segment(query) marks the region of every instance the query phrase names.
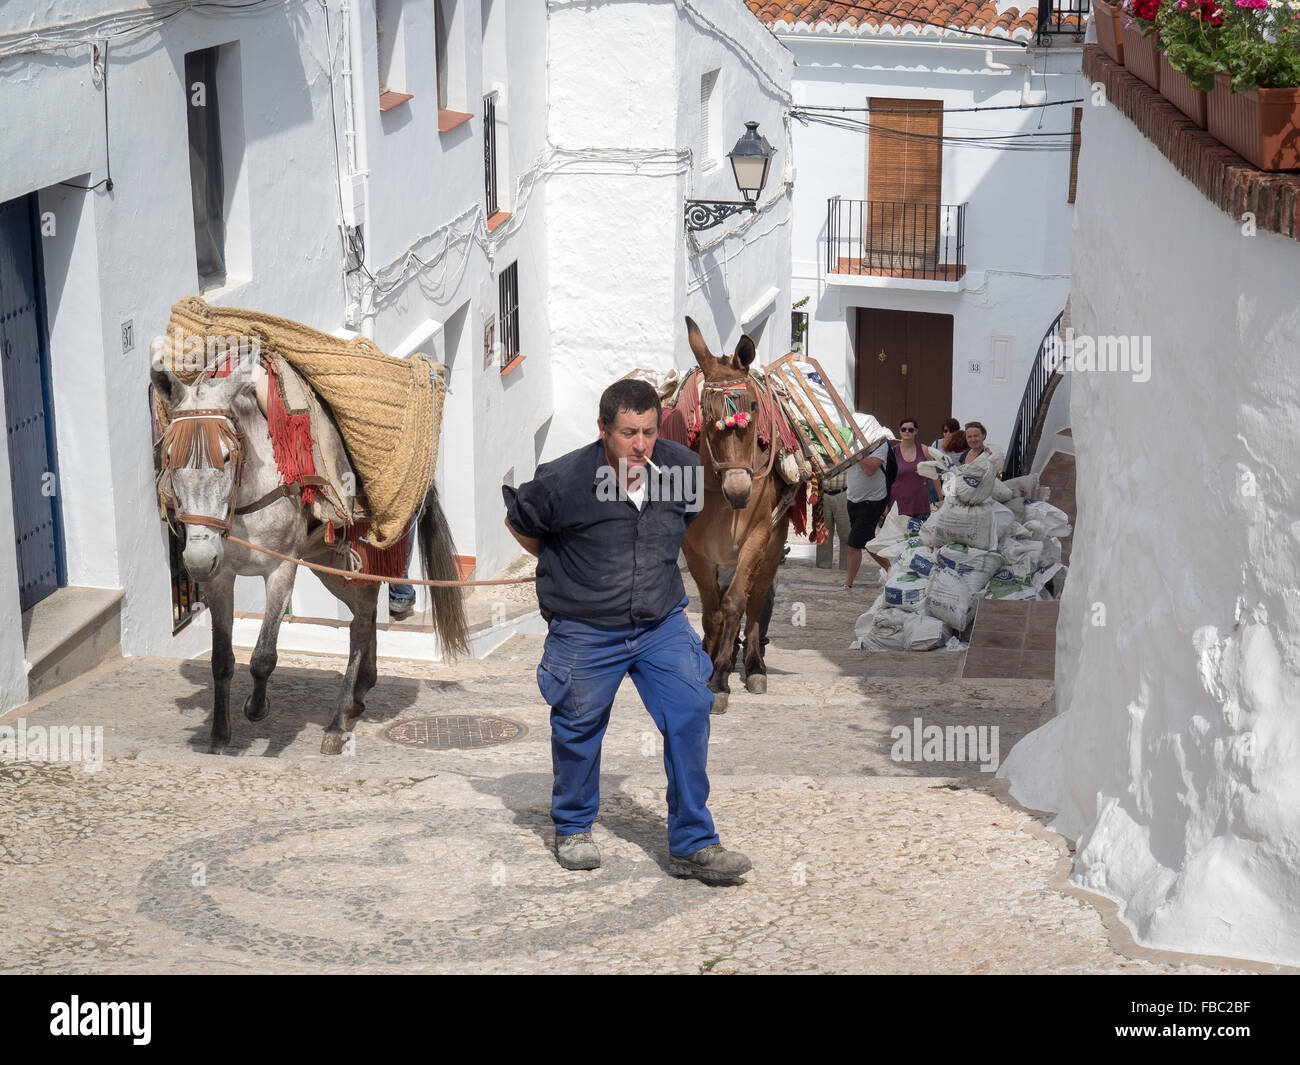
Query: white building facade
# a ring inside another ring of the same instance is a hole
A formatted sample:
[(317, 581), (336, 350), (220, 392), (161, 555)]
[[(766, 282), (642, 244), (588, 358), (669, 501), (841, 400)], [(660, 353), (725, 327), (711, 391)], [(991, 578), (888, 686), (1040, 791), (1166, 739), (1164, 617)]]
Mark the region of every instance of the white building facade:
[(991, 442), (1005, 449), (1039, 343), (1068, 299), (1076, 112), (1085, 105), (1077, 19), (1040, 36), (1036, 10), (1001, 6), (994, 16), (957, 11), (941, 25), (925, 25), (885, 4), (832, 6), (841, 17), (826, 21), (824, 4), (750, 0), (750, 6), (796, 56), (794, 141), (797, 160), (792, 292), (798, 313), (807, 315), (805, 348), (857, 407), (893, 425), (904, 415), (918, 418), (923, 440), (934, 440), (945, 417), (984, 422)]
[[(633, 366), (665, 369), (688, 362), (681, 316), (691, 313), (732, 348), (743, 329), (788, 322), (790, 197), (782, 113), (789, 100), (790, 57), (737, 1), (629, 0), (594, 6), (557, 0), (271, 0), (258, 4), (141, 4), (124, 10), (106, 0), (74, 0), (0, 9), (0, 286), (8, 343), (28, 361), (5, 378), (5, 423), (26, 433), (0, 466), (0, 524), (15, 523), (14, 549), (0, 536), (0, 709), (27, 700), (33, 607), (54, 597), (108, 603), (123, 654), (191, 656), (209, 645), (203, 613), (177, 630), (166, 533), (157, 509), (147, 397), (149, 345), (182, 295), (281, 315), (341, 336), (364, 334), (392, 353), (433, 352), (450, 368), (437, 480), (464, 566), (490, 577), (518, 555), (502, 521), (501, 484), (525, 481), (538, 463), (593, 437), (596, 395)], [(690, 195), (738, 198), (725, 159), (701, 160), (700, 78), (712, 70), (727, 88), (713, 121), (722, 155), (754, 118), (779, 152), (757, 212), (727, 221), (698, 252), (683, 229), (683, 200)], [(338, 619), (340, 607), (310, 575), (301, 572), (292, 601), (293, 615)], [(261, 608), (260, 581), (239, 581), (237, 609)], [(215, 204), (199, 225), (194, 203)], [(764, 356), (784, 353), (774, 338)]]

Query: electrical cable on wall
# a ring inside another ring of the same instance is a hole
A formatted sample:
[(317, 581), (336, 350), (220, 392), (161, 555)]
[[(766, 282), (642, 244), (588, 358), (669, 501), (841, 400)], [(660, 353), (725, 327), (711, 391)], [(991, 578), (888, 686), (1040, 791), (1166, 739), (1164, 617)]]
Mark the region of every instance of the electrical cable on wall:
[[(103, 186), (111, 193), (114, 187), (111, 175), (111, 156), (109, 143), (108, 94), (108, 42), (104, 41), (102, 46), (101, 71), (103, 103), (106, 178), (92, 185), (85, 186), (70, 182), (59, 182), (60, 185), (83, 191), (93, 191)], [(99, 46), (93, 46), (92, 56), (99, 54)]]
[(1042, 104), (1015, 104), (949, 108), (945, 107), (911, 109), (907, 108), (888, 108), (854, 107), (803, 104), (787, 113), (801, 119), (804, 113), (819, 112), (851, 113), (902, 114), (936, 114), (973, 113), (987, 111), (1018, 110), (1034, 110), (1047, 106), (1085, 103), (1084, 97), (1064, 100), (1047, 101)]
[(75, 20), (60, 26), (0, 33), (0, 60), (17, 55), (70, 49), (112, 39), (124, 39), (150, 32), (186, 12), (207, 16), (257, 14), (272, 7), (290, 6), (299, 0), (164, 0), (153, 5)]
[[(804, 124), (813, 123), (864, 133), (876, 138), (906, 142), (938, 142), (942, 144), (967, 148), (1006, 151), (1071, 151), (1074, 147), (1072, 131), (991, 134), (969, 137), (963, 137), (946, 134), (937, 135), (906, 131), (877, 126), (867, 120), (827, 115), (795, 114)], [(1057, 138), (1056, 142), (1048, 142), (1052, 138)]]

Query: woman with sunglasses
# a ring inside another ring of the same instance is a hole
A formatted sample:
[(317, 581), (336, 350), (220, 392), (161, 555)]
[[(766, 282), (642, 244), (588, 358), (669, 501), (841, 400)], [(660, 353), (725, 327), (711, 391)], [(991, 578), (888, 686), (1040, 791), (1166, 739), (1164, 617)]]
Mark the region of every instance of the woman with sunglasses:
[(917, 464), (926, 459), (917, 439), (917, 422), (911, 418), (904, 418), (900, 424), (900, 442), (895, 448), (897, 475), (891, 490), (890, 503), (897, 503), (900, 514), (910, 517), (928, 518), (931, 510), (931, 488), (938, 490), (938, 482), (921, 476), (917, 471)]

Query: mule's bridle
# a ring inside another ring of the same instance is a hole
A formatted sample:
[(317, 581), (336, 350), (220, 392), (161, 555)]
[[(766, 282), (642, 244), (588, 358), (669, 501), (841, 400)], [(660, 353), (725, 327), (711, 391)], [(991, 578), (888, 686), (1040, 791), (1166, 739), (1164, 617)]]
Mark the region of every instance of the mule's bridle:
[[(709, 394), (723, 394), (724, 400), (740, 391), (753, 396), (760, 415), (765, 411), (757, 383), (750, 375), (741, 379), (717, 382), (701, 382), (698, 392), (700, 405), (699, 426), (705, 456), (715, 474), (720, 475), (730, 470), (739, 469), (747, 471), (755, 481), (765, 478), (772, 470), (777, 449), (777, 442), (774, 437), (769, 437), (769, 448), (765, 467), (761, 472), (757, 469), (760, 445), (759, 439), (761, 431), (757, 424), (757, 418), (748, 425), (755, 430), (750, 441), (749, 454), (744, 461), (719, 462), (713, 450), (709, 437), (710, 422), (704, 416)], [(769, 434), (775, 429), (769, 426)]]
[(224, 518), (178, 512), (177, 518), (181, 523), (203, 525), (219, 530), (223, 536), (229, 533), (234, 516), (244, 508), (236, 509), (245, 456), (245, 441), (232, 410), (228, 408), (197, 408), (189, 410), (175, 411), (162, 438), (162, 468), (159, 479), (161, 493), (175, 501), (174, 493), (161, 488), (162, 479), (166, 477), (170, 489), (170, 476), (176, 469), (199, 468), (188, 461), (179, 467), (174, 461), (173, 445), (177, 434), (175, 428), (185, 420), (211, 424), (219, 419), (226, 424), (217, 431), (218, 438), (229, 441), (230, 455), (226, 461), (234, 463), (234, 478)]

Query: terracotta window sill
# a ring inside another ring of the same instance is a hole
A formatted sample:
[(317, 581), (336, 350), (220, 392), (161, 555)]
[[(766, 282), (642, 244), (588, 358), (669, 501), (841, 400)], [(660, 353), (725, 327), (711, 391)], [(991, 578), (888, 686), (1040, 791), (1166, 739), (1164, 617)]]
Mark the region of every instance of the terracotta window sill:
[(389, 90), (381, 93), (379, 100), (379, 110), (384, 113), (404, 104), (413, 98), (413, 94), (394, 91)]
[(511, 212), (497, 211), (487, 219), (486, 226), (489, 233), (493, 231), (500, 226), (511, 217)]
[(522, 364), (527, 356), (520, 354), (513, 357), (500, 371), (500, 376), (504, 377), (513, 372), (516, 368)]
[(440, 109), (438, 113), (438, 133), (445, 133), (449, 132), (468, 122), (473, 116), (472, 114), (445, 109)]

